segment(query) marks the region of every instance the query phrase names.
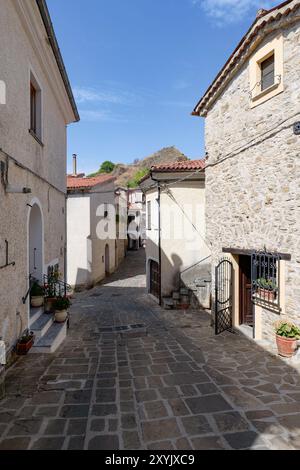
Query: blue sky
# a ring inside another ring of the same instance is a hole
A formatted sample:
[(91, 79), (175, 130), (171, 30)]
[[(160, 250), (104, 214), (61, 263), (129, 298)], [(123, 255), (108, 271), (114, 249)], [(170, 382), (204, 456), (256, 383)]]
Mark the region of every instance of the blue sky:
[(190, 116), (191, 111), (254, 19), (257, 9), (263, 7), (269, 8), (280, 2), (257, 0), (47, 0), (54, 26), (81, 116), (81, 123), (70, 125), (68, 133), (68, 167), (70, 172), (72, 153), (78, 153), (79, 170), (88, 173), (97, 169), (104, 160), (129, 163), (135, 159), (147, 156), (163, 147), (174, 145), (190, 158), (200, 158), (204, 153), (203, 119)]

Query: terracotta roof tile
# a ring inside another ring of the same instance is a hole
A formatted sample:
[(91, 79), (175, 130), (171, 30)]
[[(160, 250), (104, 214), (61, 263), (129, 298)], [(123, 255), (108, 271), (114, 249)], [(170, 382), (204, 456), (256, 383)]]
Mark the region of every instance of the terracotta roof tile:
[(94, 187), (100, 184), (107, 183), (116, 179), (114, 176), (107, 174), (103, 174), (105, 175), (101, 175), (94, 177), (88, 177), (80, 178), (71, 176), (67, 176), (67, 189), (69, 190), (82, 189), (89, 189)]
[(160, 172), (169, 171), (190, 171), (204, 169), (205, 167), (205, 161), (204, 159), (200, 159), (198, 160), (190, 160), (177, 162), (167, 163), (162, 164), (151, 167), (151, 171), (156, 171)]

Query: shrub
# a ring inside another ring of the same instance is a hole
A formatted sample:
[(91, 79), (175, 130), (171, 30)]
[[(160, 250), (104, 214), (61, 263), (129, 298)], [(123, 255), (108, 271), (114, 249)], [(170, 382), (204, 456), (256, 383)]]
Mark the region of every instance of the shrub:
[(64, 297), (58, 297), (54, 303), (54, 309), (59, 311), (66, 310), (70, 307), (71, 303), (69, 299), (70, 298)]
[(300, 340), (300, 330), (296, 325), (291, 322), (285, 321), (279, 321), (275, 323), (275, 330), (277, 335), (280, 336), (292, 339)]
[(32, 285), (31, 290), (31, 296), (35, 297), (44, 296), (44, 291), (43, 287), (41, 287), (39, 283), (37, 281)]

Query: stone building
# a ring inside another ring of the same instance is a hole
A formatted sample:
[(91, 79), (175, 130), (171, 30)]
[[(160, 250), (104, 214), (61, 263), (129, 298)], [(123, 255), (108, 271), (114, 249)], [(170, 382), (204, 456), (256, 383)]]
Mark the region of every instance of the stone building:
[(146, 209), (146, 264), (147, 288), (152, 297), (165, 306), (170, 308), (178, 306), (181, 294), (189, 299), (184, 300), (185, 305), (195, 300), (196, 304), (206, 308), (210, 308), (210, 283), (204, 282), (210, 279), (210, 252), (205, 240), (205, 160), (195, 160), (161, 164), (152, 167), (150, 173), (141, 180), (140, 186), (145, 195)]
[(0, 167), (1, 171), (0, 192), (0, 334), (5, 343), (7, 356), (20, 336), (27, 328), (31, 328), (38, 315), (31, 316), (28, 292), (30, 275), (41, 281), (50, 268), (56, 264), (64, 277), (66, 237), (65, 209), (66, 187), (65, 175), (66, 167), (66, 145), (67, 125), (79, 120), (79, 116), (45, 1), (41, 0), (0, 0), (0, 80), (3, 85), (0, 109)]
[[(195, 108), (193, 114), (205, 118), (205, 135), (208, 158), (206, 168), (206, 216), (207, 240), (211, 247), (213, 273), (222, 257), (226, 256), (229, 260), (226, 279), (223, 263), (217, 270), (218, 277), (214, 284), (217, 289), (218, 300), (213, 292), (219, 330), (229, 326), (231, 318), (234, 326), (240, 327), (257, 339), (274, 339), (274, 322), (281, 318), (288, 318), (300, 325), (300, 164), (299, 156), (300, 142), (300, 63), (299, 59), (300, 43), (300, 0), (289, 0), (268, 11), (260, 9), (254, 22), (250, 28)], [(223, 309), (219, 302), (226, 288), (230, 289), (230, 280), (233, 288)]]

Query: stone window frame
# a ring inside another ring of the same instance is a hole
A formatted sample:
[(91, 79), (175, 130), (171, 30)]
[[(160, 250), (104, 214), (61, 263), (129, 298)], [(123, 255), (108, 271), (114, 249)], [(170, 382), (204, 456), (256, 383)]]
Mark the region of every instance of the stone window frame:
[[(276, 96), (280, 93), (284, 91), (284, 82), (283, 51), (283, 36), (280, 34), (256, 51), (249, 60), (249, 77), (250, 87), (249, 91), (250, 99), (250, 108), (253, 108)], [(274, 72), (275, 80), (274, 84), (262, 91), (261, 90), (261, 63), (272, 56), (274, 54)]]

